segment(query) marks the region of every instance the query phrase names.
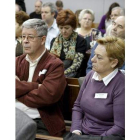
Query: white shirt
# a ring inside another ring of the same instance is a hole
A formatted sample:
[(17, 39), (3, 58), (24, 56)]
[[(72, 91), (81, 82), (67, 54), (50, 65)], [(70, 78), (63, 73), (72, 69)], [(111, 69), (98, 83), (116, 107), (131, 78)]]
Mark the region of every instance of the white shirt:
[(57, 26), (56, 19), (54, 19), (54, 21), (51, 27), (49, 29), (48, 27), (47, 39), (46, 37), (45, 47), (48, 49), (46, 50), (50, 50), (50, 44), (52, 39), (58, 36), (60, 32), (58, 27)]
[[(109, 83), (115, 76), (118, 72), (118, 68), (117, 68), (108, 75), (102, 79), (104, 84), (105, 84), (106, 87)], [(99, 81), (98, 74), (97, 72), (94, 72), (92, 79), (97, 80), (95, 81)]]
[[(37, 109), (36, 108), (32, 108), (28, 107), (24, 104), (20, 102), (17, 100), (16, 101), (16, 108), (20, 109), (22, 111), (27, 114), (27, 115), (33, 119), (38, 118), (40, 118), (40, 115)], [(29, 58), (27, 53), (25, 60), (26, 59), (29, 63), (29, 75), (27, 83), (28, 82), (32, 82), (33, 75), (36, 67), (39, 61), (43, 55), (46, 51), (46, 48), (43, 53), (34, 61), (32, 62)]]

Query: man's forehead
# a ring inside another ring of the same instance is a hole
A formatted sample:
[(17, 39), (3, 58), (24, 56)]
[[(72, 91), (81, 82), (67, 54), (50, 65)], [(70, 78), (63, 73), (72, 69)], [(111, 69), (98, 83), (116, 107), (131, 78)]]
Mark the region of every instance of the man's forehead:
[(125, 24), (125, 19), (122, 17), (118, 17), (115, 21), (116, 23), (124, 26)]

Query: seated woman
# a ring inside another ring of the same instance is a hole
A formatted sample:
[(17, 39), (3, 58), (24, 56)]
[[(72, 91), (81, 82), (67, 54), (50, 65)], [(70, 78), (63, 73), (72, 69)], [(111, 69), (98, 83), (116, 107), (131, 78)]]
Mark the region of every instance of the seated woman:
[(84, 134), (88, 135), (92, 135), (105, 136), (115, 135), (124, 136), (125, 134), (125, 81), (125, 77), (123, 73), (118, 70), (119, 67), (123, 65), (125, 57), (125, 45), (124, 40), (123, 40), (119, 38), (109, 36), (104, 38), (97, 40), (98, 44), (97, 48), (95, 50), (95, 55), (92, 59), (92, 62), (93, 70), (89, 72), (84, 81), (81, 88), (77, 99), (76, 100), (74, 104), (72, 116), (72, 123), (71, 132), (80, 135)]
[(16, 53), (16, 57), (22, 55), (23, 53), (23, 49), (21, 41), (21, 37), (22, 29), (21, 27), (23, 22), (29, 19), (29, 16), (23, 11), (18, 11), (20, 12), (16, 12), (16, 16), (15, 17), (16, 20), (15, 25), (16, 23), (15, 27), (16, 25), (15, 32), (16, 32), (15, 35), (16, 35), (15, 42)]
[(88, 50), (92, 47), (94, 46), (94, 41), (99, 38), (101, 37), (101, 33), (98, 29), (92, 28), (92, 25), (95, 18), (94, 19), (94, 14), (92, 10), (88, 9), (85, 9), (81, 11), (79, 15), (79, 22), (81, 26), (81, 28), (77, 28), (76, 31), (77, 33), (78, 31), (78, 34), (86, 39), (87, 43), (87, 50)]
[(115, 2), (111, 4), (106, 14), (102, 16), (104, 17), (101, 18), (101, 20), (99, 24), (98, 29), (101, 31), (102, 35), (103, 36), (106, 32), (106, 30), (109, 25), (111, 25), (112, 21), (111, 23), (111, 19), (110, 15), (111, 17), (111, 12), (114, 7), (118, 7), (121, 6), (117, 3)]
[(77, 23), (75, 14), (70, 10), (62, 10), (58, 13), (57, 17), (56, 22), (57, 20), (57, 24), (60, 30), (60, 34), (55, 38), (52, 40), (50, 48), (51, 48), (50, 52), (58, 57), (63, 61), (65, 70), (64, 73), (66, 77), (75, 77), (77, 73), (77, 71), (80, 67), (83, 60), (87, 45), (86, 40), (78, 35), (74, 30), (75, 30)]

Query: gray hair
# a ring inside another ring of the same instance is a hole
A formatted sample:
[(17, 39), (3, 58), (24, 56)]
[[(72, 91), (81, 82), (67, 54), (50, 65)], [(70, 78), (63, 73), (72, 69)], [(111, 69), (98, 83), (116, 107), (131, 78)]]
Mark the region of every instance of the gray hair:
[(87, 14), (85, 13), (90, 14), (91, 14), (92, 18), (92, 21), (96, 20), (95, 19), (94, 12), (90, 9), (85, 9), (81, 11), (79, 15), (79, 21), (83, 18), (84, 14)]
[(56, 7), (53, 3), (49, 2), (45, 3), (44, 3), (42, 7), (50, 7), (51, 11), (51, 13), (55, 13), (53, 12), (57, 11)]
[(121, 7), (114, 7), (111, 12), (115, 10), (119, 10), (120, 12), (120, 16), (125, 16), (125, 10)]
[(24, 28), (31, 29), (32, 28), (36, 30), (39, 37), (40, 36), (47, 36), (47, 29), (48, 31), (47, 24), (45, 23), (46, 22), (40, 19), (30, 19), (26, 21), (22, 24), (22, 30)]

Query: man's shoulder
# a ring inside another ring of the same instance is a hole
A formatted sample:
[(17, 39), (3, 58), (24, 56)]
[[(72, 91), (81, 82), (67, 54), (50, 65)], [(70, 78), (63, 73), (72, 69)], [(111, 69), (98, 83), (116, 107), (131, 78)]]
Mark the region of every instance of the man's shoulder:
[(58, 65), (63, 64), (63, 62), (53, 54), (49, 53), (48, 54), (46, 57), (46, 63), (49, 64), (54, 65)]
[(22, 54), (22, 55), (16, 57), (16, 61), (21, 61), (25, 60), (26, 54)]
[(30, 13), (30, 15), (34, 15), (35, 13), (35, 11), (34, 11)]

